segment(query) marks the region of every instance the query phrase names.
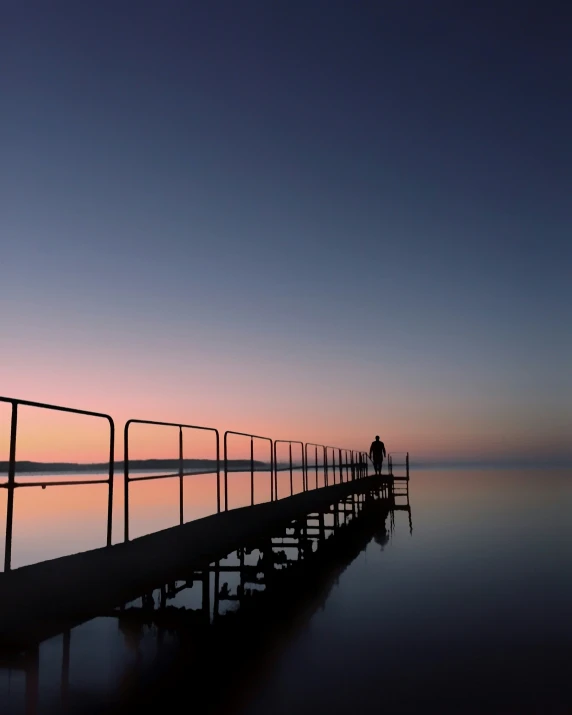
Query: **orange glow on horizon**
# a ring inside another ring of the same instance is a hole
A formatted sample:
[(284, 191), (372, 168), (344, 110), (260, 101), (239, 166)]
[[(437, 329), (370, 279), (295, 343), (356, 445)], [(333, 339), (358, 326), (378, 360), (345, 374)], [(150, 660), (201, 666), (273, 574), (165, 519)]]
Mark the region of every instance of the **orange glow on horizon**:
[[(104, 385), (96, 374), (91, 384), (79, 383), (72, 372), (69, 388), (63, 379), (41, 383), (41, 373), (30, 382), (26, 392), (20, 392), (22, 397), (110, 413), (115, 421), (115, 460), (123, 460), (123, 430), (126, 420), (134, 417), (217, 427), (220, 433), (220, 455), (222, 459), (224, 430), (230, 429), (282, 439), (290, 439), (366, 451), (375, 435), (380, 434), (389, 451), (409, 451), (414, 459), (491, 459), (512, 456), (548, 457), (563, 454), (568, 443), (564, 417), (538, 424), (534, 415), (524, 410), (515, 415), (509, 408), (492, 413), (483, 405), (476, 403), (469, 408), (462, 404), (437, 400), (430, 394), (410, 394), (389, 385), (379, 406), (375, 400), (348, 392), (342, 387), (333, 391), (312, 394), (310, 385), (304, 392), (276, 401), (270, 393), (260, 392), (249, 402), (230, 392), (227, 383), (188, 395), (167, 390), (163, 394), (132, 390), (136, 374), (112, 391), (113, 383)], [(19, 408), (17, 460), (99, 463), (108, 461), (108, 425), (107, 420), (25, 407)], [(147, 427), (134, 424), (130, 429), (130, 455), (133, 459), (178, 458), (178, 433), (176, 428)], [(187, 458), (215, 458), (214, 435), (204, 431), (185, 430), (183, 455)], [(10, 406), (0, 402), (0, 461), (8, 461)], [(229, 443), (232, 458), (249, 458), (250, 440), (231, 437)], [(255, 442), (256, 459), (267, 459), (263, 443)], [(14, 393), (18, 395), (18, 383), (15, 379)]]

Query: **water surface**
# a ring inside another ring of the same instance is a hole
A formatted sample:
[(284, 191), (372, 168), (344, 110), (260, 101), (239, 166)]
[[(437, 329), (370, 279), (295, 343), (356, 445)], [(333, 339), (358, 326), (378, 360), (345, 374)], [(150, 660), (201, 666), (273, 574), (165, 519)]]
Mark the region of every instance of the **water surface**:
[[(413, 472), (409, 493), (412, 521), (406, 512), (396, 511), (334, 581), (323, 602), (308, 600), (295, 624), (261, 654), (227, 712), (251, 715), (290, 713), (567, 713), (572, 712), (572, 690), (569, 684), (572, 625), (569, 614), (572, 597), (572, 474), (567, 470), (431, 470)], [(177, 636), (151, 624), (133, 634), (118, 625), (117, 618), (104, 615), (72, 630), (68, 678), (70, 690), (84, 694), (91, 704), (107, 703), (140, 668), (155, 678), (173, 655)], [(19, 562), (58, 555), (58, 551), (101, 545), (105, 534), (105, 490), (104, 486), (19, 490), (16, 496), (22, 519), (14, 536)], [(178, 523), (177, 479), (137, 483), (132, 491), (132, 532), (136, 535)], [(40, 645), (38, 713), (59, 713), (65, 638), (59, 636)], [(185, 519), (197, 518), (216, 511), (216, 481), (212, 474), (185, 479)], [(23, 669), (0, 668), (0, 695), (3, 713), (25, 713), (26, 685)], [(229, 487), (230, 505), (241, 506), (250, 503), (250, 474), (233, 475)], [(202, 587), (197, 583), (172, 600), (174, 605), (198, 608)], [(238, 641), (221, 661), (217, 674), (223, 683), (245, 644)], [(268, 500), (269, 475), (255, 475), (255, 502)], [(279, 475), (281, 497), (289, 493), (289, 473)], [(91, 493), (93, 499), (67, 500), (65, 494)], [(299, 473), (294, 477), (295, 492), (302, 485)], [(118, 489), (118, 516), (123, 505)]]
[(414, 532), (410, 535), (405, 515), (396, 513), (396, 526), (386, 546), (372, 541), (341, 577), (324, 607), (285, 645), (266, 680), (253, 689), (241, 710), (242, 715), (273, 713), (414, 713), (437, 712), (476, 713), (572, 713), (572, 686), (570, 680), (572, 629), (570, 610), (572, 597), (572, 484), (570, 470), (526, 470), (416, 471), (409, 486)]

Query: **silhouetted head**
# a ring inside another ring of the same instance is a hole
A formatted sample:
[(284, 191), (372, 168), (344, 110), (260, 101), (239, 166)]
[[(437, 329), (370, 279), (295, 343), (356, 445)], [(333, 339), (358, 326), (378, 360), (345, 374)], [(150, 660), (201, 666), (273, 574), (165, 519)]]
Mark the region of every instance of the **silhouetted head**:
[(379, 441), (380, 439), (379, 435), (378, 434), (375, 438), (376, 441)]

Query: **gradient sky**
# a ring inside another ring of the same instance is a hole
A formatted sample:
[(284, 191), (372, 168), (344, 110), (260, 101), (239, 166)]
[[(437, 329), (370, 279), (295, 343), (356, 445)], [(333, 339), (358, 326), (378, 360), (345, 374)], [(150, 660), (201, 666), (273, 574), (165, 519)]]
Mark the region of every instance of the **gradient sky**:
[[(570, 11), (568, 2), (348, 1), (328, 0), (174, 2), (9, 0), (3, 4), (0, 31), (0, 228), (1, 394), (110, 412), (119, 422), (130, 417), (180, 421), (364, 449), (378, 432), (390, 448), (425, 456), (570, 456), (572, 333), (572, 141)], [(58, 434), (40, 439), (38, 430), (23, 442), (20, 458), (52, 458)], [(97, 458), (84, 422), (70, 431), (74, 457)]]

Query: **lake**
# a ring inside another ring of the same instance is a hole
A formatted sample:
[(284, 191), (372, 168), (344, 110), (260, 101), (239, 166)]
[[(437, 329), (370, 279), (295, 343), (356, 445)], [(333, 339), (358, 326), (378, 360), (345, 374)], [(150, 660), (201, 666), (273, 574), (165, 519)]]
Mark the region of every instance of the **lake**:
[[(267, 713), (428, 713), (572, 713), (568, 655), (572, 640), (569, 605), (572, 601), (571, 557), (572, 553), (572, 473), (567, 469), (437, 470), (413, 471), (409, 492), (411, 513), (397, 511), (367, 533), (355, 554), (334, 575), (320, 602), (308, 597), (291, 624), (259, 656), (224, 711), (252, 715)], [(103, 712), (134, 672), (167, 673), (177, 655), (179, 633), (150, 624), (134, 634), (118, 627), (117, 619), (106, 615), (71, 630), (71, 640), (60, 636), (40, 645), (36, 713), (59, 713), (64, 649), (69, 650), (68, 689)], [(60, 488), (19, 490), (17, 496), (23, 523), (13, 543), (21, 563), (82, 544), (103, 545), (105, 533), (104, 486), (61, 488), (76, 494), (76, 500), (49, 500)], [(136, 484), (132, 498), (134, 535), (177, 523), (177, 480)], [(0, 669), (0, 704), (3, 713), (26, 713), (26, 677), (22, 669)], [(216, 503), (216, 483), (207, 475), (189, 478), (185, 518), (211, 513)], [(233, 475), (229, 493), (237, 506), (250, 500), (250, 475)], [(223, 683), (245, 644), (238, 642), (230, 652), (222, 653), (216, 675)], [(195, 608), (200, 602), (201, 585), (197, 583), (179, 593), (173, 603)], [(265, 500), (269, 475), (256, 474), (256, 500)], [(26, 529), (25, 505), (33, 508), (35, 531)], [(190, 668), (183, 686), (195, 691)], [(88, 504), (77, 499), (79, 489), (90, 493)], [(288, 474), (279, 477), (289, 487)]]
[(333, 712), (387, 713), (432, 712), (477, 713), (572, 713), (572, 687), (570, 676), (572, 577), (572, 476), (569, 470), (536, 470), (428, 471), (414, 474), (410, 488), (414, 532), (410, 536), (404, 514), (396, 514), (396, 527), (388, 544), (382, 547), (372, 540), (341, 577), (325, 605), (284, 647), (266, 681), (253, 693), (251, 701), (242, 710), (243, 714)]

